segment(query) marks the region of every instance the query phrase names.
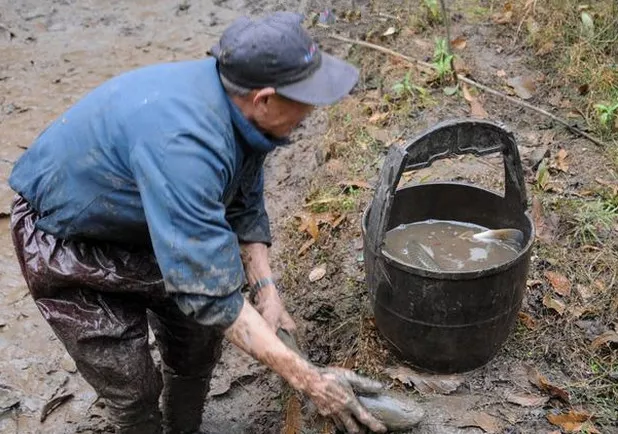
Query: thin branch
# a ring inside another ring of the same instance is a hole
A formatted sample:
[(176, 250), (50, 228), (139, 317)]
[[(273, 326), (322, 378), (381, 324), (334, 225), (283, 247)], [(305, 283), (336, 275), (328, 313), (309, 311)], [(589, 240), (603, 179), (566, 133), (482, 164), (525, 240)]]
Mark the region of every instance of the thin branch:
[[(607, 144), (589, 134), (582, 131), (557, 116), (552, 114), (545, 110), (530, 104), (517, 98), (509, 96), (501, 92), (479, 83), (460, 74), (457, 75), (458, 80), (473, 86), (488, 93), (502, 98), (519, 106), (529, 109), (545, 116), (561, 124), (574, 133), (579, 135), (587, 139), (593, 143), (601, 147), (607, 147)], [(336, 34), (332, 34), (328, 37), (344, 42), (366, 47), (399, 58), (416, 65), (433, 70), (437, 69), (435, 65), (415, 59), (385, 47), (379, 45), (358, 40), (350, 39)]]
[(445, 0), (440, 0), (442, 12), (446, 34), (446, 43), (448, 54), (451, 57), (450, 62), (450, 66), (452, 71), (452, 75), (455, 82), (458, 83), (458, 78), (454, 63), (454, 57), (451, 42), (450, 20), (450, 16), (448, 10), (446, 6)]

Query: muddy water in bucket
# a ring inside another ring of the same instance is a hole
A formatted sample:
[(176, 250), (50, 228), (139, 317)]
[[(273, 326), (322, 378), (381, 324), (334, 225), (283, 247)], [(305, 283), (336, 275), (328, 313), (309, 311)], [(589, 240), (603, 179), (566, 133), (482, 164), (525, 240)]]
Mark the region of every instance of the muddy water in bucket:
[(498, 239), (488, 240), (477, 240), (473, 236), (489, 229), (472, 223), (438, 220), (424, 221), (400, 225), (387, 232), (385, 236), (384, 254), (401, 263), (414, 267), (437, 271), (458, 272), (484, 270), (508, 262), (517, 256), (519, 248), (511, 242), (503, 241)]

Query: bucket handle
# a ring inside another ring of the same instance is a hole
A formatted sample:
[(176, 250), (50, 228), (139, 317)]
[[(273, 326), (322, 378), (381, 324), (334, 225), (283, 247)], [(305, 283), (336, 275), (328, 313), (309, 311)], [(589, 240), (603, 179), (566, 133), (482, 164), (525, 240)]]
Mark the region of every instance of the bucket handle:
[(367, 236), (374, 252), (379, 255), (396, 190), (403, 172), (431, 166), (434, 161), (453, 156), (469, 154), (480, 156), (501, 152), (503, 156), (505, 176), (505, 188), (504, 199), (513, 212), (525, 213), (527, 206), (526, 191), (522, 166), (514, 135), (503, 125), (484, 120), (470, 119), (456, 119), (442, 122), (402, 145), (393, 144), (387, 153), (369, 211), (367, 226)]

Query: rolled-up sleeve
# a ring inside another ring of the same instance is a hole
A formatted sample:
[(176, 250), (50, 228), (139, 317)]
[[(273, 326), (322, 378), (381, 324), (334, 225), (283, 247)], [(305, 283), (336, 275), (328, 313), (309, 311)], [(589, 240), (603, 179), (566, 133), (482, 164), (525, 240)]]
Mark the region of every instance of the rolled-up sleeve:
[(234, 322), (242, 307), (243, 299), (240, 289), (244, 281), (244, 274), (237, 237), (226, 218), (226, 211), (222, 196), (226, 185), (232, 177), (230, 157), (225, 154), (225, 138), (214, 135), (213, 143), (205, 143), (199, 138), (189, 133), (178, 133), (162, 138), (162, 144), (137, 143), (131, 151), (131, 164), (141, 199), (155, 254), (164, 279), (166, 289), (176, 301), (183, 312), (204, 325), (226, 328)]
[(228, 207), (226, 217), (234, 231), (237, 235), (239, 240), (244, 243), (263, 243), (270, 247), (272, 243), (269, 218), (265, 207), (263, 190), (264, 186), (263, 156), (252, 156), (249, 165), (249, 169), (241, 180), (239, 187), (232, 201)]

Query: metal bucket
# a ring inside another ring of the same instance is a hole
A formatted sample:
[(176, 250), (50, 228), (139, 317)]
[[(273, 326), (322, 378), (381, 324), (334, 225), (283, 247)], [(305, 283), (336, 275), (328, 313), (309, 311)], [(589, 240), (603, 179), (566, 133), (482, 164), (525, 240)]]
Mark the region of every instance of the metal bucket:
[[(394, 145), (389, 149), (372, 202), (364, 213), (362, 221), (366, 278), (378, 330), (392, 345), (396, 353), (409, 364), (425, 371), (437, 373), (451, 373), (468, 371), (480, 367), (492, 359), (507, 339), (517, 320), (525, 288), (535, 230), (528, 212), (523, 172), (514, 136), (502, 126), (487, 121), (473, 120), (455, 120), (442, 123), (401, 146)], [(474, 223), (490, 228), (516, 228), (524, 232), (524, 247), (510, 262), (478, 271), (458, 272), (435, 272), (406, 265), (388, 258), (381, 252), (385, 233), (400, 224), (423, 221), (428, 219), (451, 220)], [(505, 196), (483, 188), (459, 182), (439, 182), (419, 184), (396, 189), (403, 172), (430, 166), (435, 160), (466, 154), (481, 156), (499, 152), (503, 154), (505, 174)]]

